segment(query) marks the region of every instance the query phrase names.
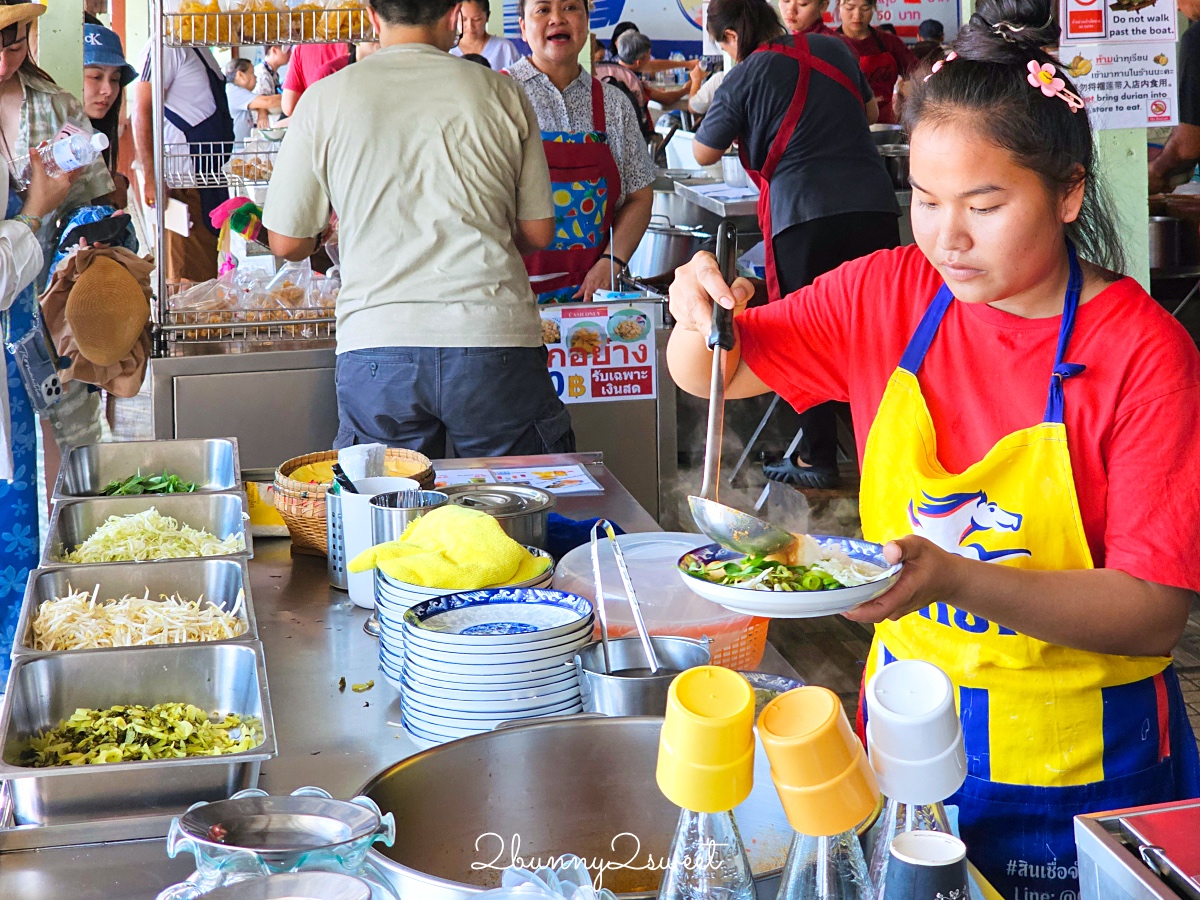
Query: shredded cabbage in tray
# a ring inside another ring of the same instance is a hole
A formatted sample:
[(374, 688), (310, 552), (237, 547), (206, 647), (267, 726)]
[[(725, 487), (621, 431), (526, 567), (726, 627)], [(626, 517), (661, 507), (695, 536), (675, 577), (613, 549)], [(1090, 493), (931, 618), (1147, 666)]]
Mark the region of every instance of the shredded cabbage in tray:
[(177, 594), (151, 601), (148, 588), (143, 597), (129, 596), (97, 602), (99, 584), (93, 592), (79, 591), (41, 603), (32, 622), (33, 649), (46, 652), (221, 640), (236, 637), (247, 629), (238, 615), (244, 605), (244, 591), (239, 591), (235, 606), (228, 612), (202, 597), (194, 602), (186, 601)]
[(62, 556), (60, 561), (72, 563), (94, 563), (120, 561), (137, 561), (221, 555), (235, 553), (245, 549), (245, 539), (240, 532), (221, 541), (203, 529), (195, 529), (170, 517), (162, 515), (152, 507), (142, 512), (123, 516), (111, 516), (96, 531), (74, 550)]

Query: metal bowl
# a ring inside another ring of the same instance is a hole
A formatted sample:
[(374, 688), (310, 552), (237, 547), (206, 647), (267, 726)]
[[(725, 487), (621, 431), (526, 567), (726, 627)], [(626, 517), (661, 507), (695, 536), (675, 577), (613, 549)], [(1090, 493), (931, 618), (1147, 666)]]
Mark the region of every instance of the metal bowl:
[[(644, 866), (649, 855), (657, 864), (668, 856), (680, 812), (660, 792), (654, 780), (662, 718), (617, 718), (574, 716), (522, 724), (448, 743), (406, 759), (376, 775), (360, 791), (396, 817), (397, 837), (393, 848), (373, 848), (369, 856), (404, 900), (463, 900), (499, 884), (500, 873), (515, 853), (527, 860), (573, 853), (587, 860), (595, 872), (598, 860), (608, 863), (602, 884), (625, 898), (655, 898), (661, 870), (622, 868), (633, 856)], [(766, 756), (759, 745), (756, 750), (753, 792), (734, 812), (758, 882), (758, 897), (774, 898), (793, 833), (774, 789)]]
[(711, 659), (707, 639), (700, 641), (681, 637), (653, 636), (651, 640), (660, 663), (662, 674), (628, 675), (617, 674), (623, 671), (649, 666), (639, 637), (609, 639), (608, 645), (611, 673), (605, 673), (603, 643), (597, 642), (582, 649), (575, 658), (584, 710), (610, 716), (660, 716), (665, 714), (670, 684), (681, 671), (701, 665), (708, 665)]
[(442, 491), (449, 499), (449, 503), (485, 512), (497, 519), (506, 533), (521, 544), (544, 549), (546, 542), (548, 514), (555, 507), (556, 499), (552, 493), (530, 485), (486, 485), (466, 484), (446, 487)]

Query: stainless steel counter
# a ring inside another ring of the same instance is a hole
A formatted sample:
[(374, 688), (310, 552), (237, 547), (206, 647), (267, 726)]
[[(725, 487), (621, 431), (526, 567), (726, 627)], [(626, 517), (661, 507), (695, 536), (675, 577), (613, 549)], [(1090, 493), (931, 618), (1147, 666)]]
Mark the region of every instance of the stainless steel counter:
[[(377, 668), (377, 643), (362, 631), (368, 612), (351, 605), (345, 593), (329, 587), (324, 558), (291, 555), (287, 539), (260, 539), (249, 570), (260, 636), (265, 649), (279, 757), (263, 765), (260, 787), (272, 793), (285, 793), (305, 785), (319, 785), (339, 797), (350, 797), (371, 775), (418, 750), (400, 726), (399, 696), (383, 680)], [(194, 868), (190, 857), (168, 860), (163, 839), (170, 819), (155, 818), (48, 828), (23, 827), (0, 829), (0, 899), (15, 900), (151, 900), (163, 887), (186, 878)], [(557, 512), (574, 519), (605, 515), (630, 532), (659, 530), (655, 521), (595, 458), (582, 454), (562, 457), (509, 458), (492, 464), (521, 465), (554, 461), (583, 463), (604, 488), (604, 494), (559, 497)], [(769, 646), (760, 670), (795, 676), (795, 671)], [(337, 690), (341, 676), (350, 684), (375, 680), (375, 687), (363, 694)], [(447, 465), (468, 467), (481, 461), (457, 460)]]

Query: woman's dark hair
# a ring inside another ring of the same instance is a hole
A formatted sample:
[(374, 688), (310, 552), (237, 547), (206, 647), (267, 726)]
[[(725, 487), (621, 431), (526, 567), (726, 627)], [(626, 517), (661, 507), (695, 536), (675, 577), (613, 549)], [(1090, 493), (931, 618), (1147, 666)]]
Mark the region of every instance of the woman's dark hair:
[[(532, 0), (517, 0), (518, 19), (524, 20), (526, 15), (526, 6)], [(585, 7), (588, 11), (590, 13), (592, 5), (592, 0), (585, 0)], [(614, 45), (614, 56), (615, 54), (615, 43)]]
[(782, 37), (787, 33), (774, 8), (767, 0), (711, 0), (708, 12), (708, 31), (715, 41), (722, 42), (727, 31), (733, 31), (737, 37), (737, 50), (739, 61), (747, 59), (758, 47)]
[(490, 17), (490, 5), (489, 0), (464, 0), (464, 2), (470, 2), (475, 4), (480, 7), (485, 16)]
[[(1017, 164), (1038, 174), (1051, 191), (1065, 193), (1084, 182), (1083, 204), (1077, 219), (1065, 226), (1066, 235), (1074, 241), (1082, 257), (1118, 274), (1125, 270), (1125, 257), (1107, 193), (1099, 178), (1094, 142), (1086, 109), (1075, 110), (1060, 96), (1047, 97), (1029, 82), (1029, 62), (1053, 65), (1068, 90), (1078, 94), (1063, 64), (1042, 49), (1059, 30), (1050, 16), (1048, 0), (983, 0), (980, 9), (960, 32), (951, 49), (958, 57), (947, 61), (930, 77), (932, 65), (928, 60), (912, 79), (912, 90), (904, 106), (903, 123), (909, 135), (920, 125), (968, 122), (986, 139), (1009, 152)], [(1013, 18), (984, 18), (1003, 9)]]
[(102, 151), (102, 157), (110, 173), (115, 174), (118, 170), (119, 123), (125, 87), (121, 85), (113, 102), (108, 111), (103, 117), (89, 119), (94, 132), (104, 134), (108, 139), (108, 147)]

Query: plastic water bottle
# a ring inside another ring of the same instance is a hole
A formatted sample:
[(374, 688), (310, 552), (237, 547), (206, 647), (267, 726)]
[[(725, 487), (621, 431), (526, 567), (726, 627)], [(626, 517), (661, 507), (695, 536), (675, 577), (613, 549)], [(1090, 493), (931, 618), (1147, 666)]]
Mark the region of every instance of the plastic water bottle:
[[(688, 78), (686, 70), (682, 69), (674, 69), (673, 74), (674, 81), (677, 85), (682, 84), (687, 82)], [(669, 59), (674, 62), (679, 62), (681, 63), (685, 61), (685, 57), (682, 52), (676, 51), (670, 54)]]
[[(59, 139), (48, 145), (33, 151), (39, 153), (48, 175), (57, 176), (87, 166), (101, 158), (102, 152), (110, 146), (108, 139), (102, 132), (89, 135), (82, 133), (74, 133)], [(28, 187), (33, 173), (29, 155), (13, 159), (10, 165), (10, 171), (18, 189), (22, 190)]]

